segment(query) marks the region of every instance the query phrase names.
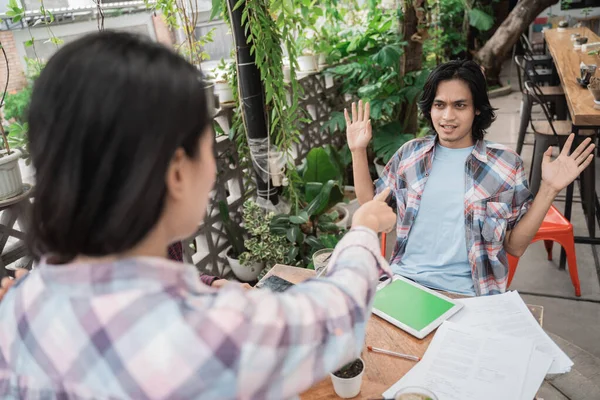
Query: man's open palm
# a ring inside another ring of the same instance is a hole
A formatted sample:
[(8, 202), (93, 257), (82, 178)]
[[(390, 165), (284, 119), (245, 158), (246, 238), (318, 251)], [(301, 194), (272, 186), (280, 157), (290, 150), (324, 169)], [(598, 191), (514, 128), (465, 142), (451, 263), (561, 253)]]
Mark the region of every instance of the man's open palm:
[(558, 193), (575, 180), (586, 167), (590, 164), (594, 157), (593, 152), (595, 146), (589, 137), (585, 140), (569, 155), (570, 150), (574, 139), (574, 134), (571, 134), (567, 140), (559, 156), (553, 161), (551, 160), (552, 148), (550, 148), (544, 153), (544, 157), (542, 165), (542, 180)]
[(353, 151), (367, 148), (372, 136), (372, 131), (370, 119), (370, 104), (367, 102), (363, 109), (363, 103), (361, 99), (358, 104), (358, 110), (355, 102), (352, 103), (352, 119), (350, 119), (347, 108), (344, 110), (345, 120), (346, 120), (347, 138), (348, 145), (350, 150)]

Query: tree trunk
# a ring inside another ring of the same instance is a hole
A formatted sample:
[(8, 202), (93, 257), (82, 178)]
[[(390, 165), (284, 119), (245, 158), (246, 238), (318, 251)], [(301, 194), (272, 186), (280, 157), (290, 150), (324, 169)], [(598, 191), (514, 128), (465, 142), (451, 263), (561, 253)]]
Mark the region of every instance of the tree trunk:
[(485, 67), (487, 80), (490, 85), (498, 84), (502, 64), (510, 53), (511, 49), (518, 41), (520, 36), (543, 10), (554, 4), (558, 3), (558, 0), (520, 0), (512, 11), (499, 27), (491, 38), (485, 45), (476, 55), (476, 60)]
[[(234, 10), (237, 0), (227, 0), (227, 4), (230, 18), (236, 52), (239, 97), (242, 111), (244, 128), (248, 139), (268, 139), (268, 130), (267, 115), (265, 107), (264, 89), (259, 70), (255, 63), (255, 55), (249, 51), (252, 43), (248, 43), (248, 38), (246, 30), (242, 24), (242, 15), (245, 5)], [(278, 188), (274, 187), (270, 179), (263, 180), (256, 164), (254, 164), (258, 196), (270, 200), (274, 205), (278, 204)]]
[[(423, 52), (423, 43), (427, 36), (427, 24), (425, 12), (426, 0), (404, 0), (403, 5), (403, 21), (400, 21), (400, 27), (403, 38), (408, 44), (401, 58), (400, 65), (400, 74), (404, 77), (407, 73), (422, 70)], [(417, 133), (418, 127), (418, 111), (416, 102), (413, 104), (409, 104), (406, 111), (404, 128), (406, 133)]]

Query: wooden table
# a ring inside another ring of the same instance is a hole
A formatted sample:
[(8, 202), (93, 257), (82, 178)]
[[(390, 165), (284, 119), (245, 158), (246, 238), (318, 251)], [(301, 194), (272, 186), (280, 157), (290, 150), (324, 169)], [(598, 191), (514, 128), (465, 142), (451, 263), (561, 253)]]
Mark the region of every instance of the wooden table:
[[(544, 31), (544, 36), (548, 49), (552, 56), (563, 87), (572, 122), (572, 131), (576, 134), (582, 129), (600, 129), (600, 107), (594, 103), (594, 99), (589, 90), (580, 86), (576, 80), (580, 75), (580, 63), (600, 65), (600, 57), (586, 54), (588, 52), (575, 51), (571, 38), (571, 34), (578, 33), (588, 38), (588, 43), (600, 42), (600, 38), (587, 27), (567, 29), (560, 33), (557, 28)], [(588, 196), (582, 200), (589, 236), (585, 237), (575, 236), (575, 242), (596, 245), (600, 244), (600, 238), (596, 238), (595, 232), (596, 220), (600, 214), (597, 198), (595, 191), (589, 191)], [(570, 220), (573, 195), (573, 183), (567, 189), (565, 209), (564, 216)], [(588, 174), (590, 182), (595, 182), (595, 157), (593, 162), (581, 175)], [(600, 269), (597, 254), (593, 251), (597, 269), (600, 275)], [(561, 255), (561, 266), (564, 266), (564, 251)]]
[[(415, 362), (370, 352), (365, 349), (362, 353), (362, 357), (366, 365), (365, 373), (360, 394), (356, 399), (364, 399), (381, 398), (381, 394), (396, 382), (414, 366)], [(408, 354), (413, 354), (422, 358), (434, 335), (430, 334), (422, 340), (417, 339), (373, 314), (369, 321), (366, 334), (366, 344)], [(275, 275), (296, 284), (315, 276), (315, 272), (311, 270), (281, 265), (276, 265), (266, 274), (265, 278), (271, 275)], [(306, 392), (301, 395), (301, 399), (313, 400), (330, 399), (340, 399), (335, 395), (330, 378), (326, 378)], [(543, 306), (529, 306), (537, 320), (541, 322), (543, 317)], [(459, 295), (448, 295), (455, 298), (464, 297)]]

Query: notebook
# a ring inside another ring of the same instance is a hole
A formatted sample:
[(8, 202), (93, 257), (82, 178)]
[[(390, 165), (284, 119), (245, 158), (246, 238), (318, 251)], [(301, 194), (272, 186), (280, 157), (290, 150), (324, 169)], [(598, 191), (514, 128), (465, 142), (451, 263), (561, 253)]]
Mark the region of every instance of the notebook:
[(373, 313), (418, 338), (422, 339), (438, 327), (441, 323), (460, 310), (464, 305), (441, 294), (400, 276), (395, 276), (392, 282), (387, 281), (380, 285), (374, 299)]

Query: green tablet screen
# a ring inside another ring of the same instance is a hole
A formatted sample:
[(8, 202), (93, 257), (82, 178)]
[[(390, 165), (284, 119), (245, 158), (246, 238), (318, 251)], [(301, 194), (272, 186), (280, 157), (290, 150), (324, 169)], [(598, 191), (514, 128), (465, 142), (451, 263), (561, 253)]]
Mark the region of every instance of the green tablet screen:
[(454, 304), (406, 282), (402, 280), (395, 280), (376, 293), (374, 303), (374, 307), (400, 322), (418, 331), (420, 331), (452, 308)]

